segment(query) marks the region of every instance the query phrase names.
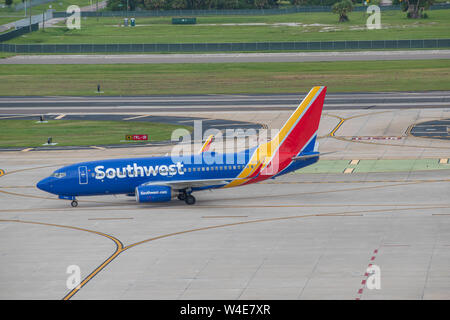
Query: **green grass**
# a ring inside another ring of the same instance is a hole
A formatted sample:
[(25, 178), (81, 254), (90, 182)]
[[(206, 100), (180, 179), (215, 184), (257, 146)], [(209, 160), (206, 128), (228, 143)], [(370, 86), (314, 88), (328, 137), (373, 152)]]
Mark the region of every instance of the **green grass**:
[[(66, 11), (67, 7), (71, 5), (77, 5), (81, 7), (91, 5), (90, 0), (55, 0), (55, 1), (40, 5), (31, 7), (31, 11), (32, 15), (41, 13), (51, 8), (59, 12)], [(15, 5), (19, 4), (23, 0), (14, 0), (11, 8), (0, 8), (0, 15), (4, 16), (9, 15), (14, 16), (12, 15), (17, 15), (24, 14), (25, 10), (16, 11), (13, 9)], [(27, 16), (29, 13), (29, 8), (27, 8)], [(93, 5), (96, 2), (93, 0)]]
[(0, 65), (0, 95), (95, 95), (98, 82), (106, 95), (190, 94), (249, 93), (294, 93), (308, 91), (313, 85), (327, 85), (330, 92), (402, 91), (433, 90), (450, 90), (450, 60), (416, 60), (412, 61), (378, 61), (279, 63), (228, 63), (206, 64), (132, 64), (96, 65)]
[[(42, 14), (44, 11), (48, 10), (50, 5), (57, 11), (66, 11), (67, 7), (73, 4), (77, 5), (81, 7), (85, 6), (90, 5), (90, 0), (58, 0), (51, 2), (32, 7), (31, 10), (32, 15)], [(14, 0), (13, 4), (11, 8), (0, 8), (0, 25), (7, 24), (16, 21), (21, 20), (28, 17), (30, 13), (29, 8), (27, 8), (27, 15), (25, 18), (25, 10), (15, 11), (14, 12), (13, 7), (21, 2), (21, 0)], [(8, 31), (14, 30), (14, 28), (10, 28)], [(95, 4), (95, 1), (92, 2)]]
[(2, 59), (14, 56), (16, 55), (15, 53), (1, 52), (0, 53), (0, 59)]
[(57, 142), (59, 146), (91, 145), (120, 144), (125, 144), (130, 142), (122, 142), (127, 134), (148, 134), (150, 141), (170, 140), (172, 131), (178, 128), (184, 128), (191, 131), (192, 127), (149, 122), (107, 121), (52, 120), (47, 123), (38, 124), (35, 120), (0, 120), (0, 147), (37, 147), (47, 142), (48, 137), (53, 137), (53, 142)]
[[(32, 7), (32, 14), (37, 14), (48, 9), (50, 9), (50, 5), (51, 5), (51, 9), (53, 9), (57, 12), (61, 12), (66, 11), (67, 7), (71, 5), (77, 5), (81, 7), (87, 6), (91, 4), (91, 0), (55, 0), (55, 1), (44, 4), (38, 6)], [(92, 4), (96, 4), (95, 0), (92, 0)]]
[(24, 17), (25, 16), (15, 13), (14, 15), (8, 16), (1, 16), (0, 19), (0, 25), (6, 24), (12, 22), (23, 19)]
[[(379, 30), (367, 30), (365, 26), (367, 15), (363, 12), (354, 12), (350, 14), (350, 23), (338, 23), (338, 16), (330, 12), (318, 13), (301, 13), (281, 15), (251, 16), (221, 16), (197, 17), (198, 25), (171, 25), (171, 18), (167, 17), (143, 18), (137, 17), (137, 27), (121, 28), (117, 25), (123, 22), (123, 18), (100, 18), (98, 23), (96, 18), (82, 18), (81, 25), (81, 30), (69, 30), (62, 24), (54, 28), (49, 28), (8, 41), (16, 44), (31, 43), (67, 44), (76, 43), (184, 43), (253, 42), (276, 41), (319, 41), (342, 40), (384, 40), (446, 38), (450, 37), (450, 10), (434, 10), (428, 12), (429, 18), (418, 20), (405, 18), (405, 12), (397, 11), (383, 11), (381, 21), (383, 28)], [(270, 25), (223, 25), (237, 23), (265, 23)], [(293, 26), (279, 25), (279, 23), (301, 23), (302, 25)]]

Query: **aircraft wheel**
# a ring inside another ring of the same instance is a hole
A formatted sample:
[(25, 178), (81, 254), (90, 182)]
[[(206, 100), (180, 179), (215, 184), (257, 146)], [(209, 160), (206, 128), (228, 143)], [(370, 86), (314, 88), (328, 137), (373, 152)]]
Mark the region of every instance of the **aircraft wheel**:
[(187, 196), (186, 193), (181, 193), (176, 197), (181, 201), (185, 201)]
[(77, 207), (78, 206), (78, 202), (75, 200), (74, 199), (71, 203), (72, 208), (73, 207)]
[(190, 195), (187, 195), (185, 200), (186, 204), (191, 205), (195, 204), (196, 200), (194, 196)]

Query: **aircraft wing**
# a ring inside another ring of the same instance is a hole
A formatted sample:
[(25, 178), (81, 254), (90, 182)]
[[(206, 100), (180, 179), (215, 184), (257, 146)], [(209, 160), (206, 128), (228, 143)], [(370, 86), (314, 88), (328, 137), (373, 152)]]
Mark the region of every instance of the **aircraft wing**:
[(142, 186), (160, 185), (164, 185), (169, 186), (176, 190), (180, 190), (188, 188), (198, 188), (211, 186), (216, 185), (224, 185), (234, 180), (243, 180), (241, 179), (229, 178), (231, 179), (206, 179), (184, 180), (162, 181), (157, 182), (153, 182), (143, 183)]

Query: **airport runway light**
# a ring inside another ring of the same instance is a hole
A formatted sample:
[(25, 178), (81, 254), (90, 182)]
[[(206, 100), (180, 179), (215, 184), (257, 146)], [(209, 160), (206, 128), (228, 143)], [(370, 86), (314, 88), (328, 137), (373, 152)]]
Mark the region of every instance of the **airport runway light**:
[(44, 115), (42, 115), (39, 117), (39, 121), (35, 122), (38, 124), (46, 123), (49, 122), (45, 120)]
[(104, 93), (105, 92), (101, 91), (101, 86), (99, 82), (97, 85), (97, 91), (94, 92), (98, 94)]

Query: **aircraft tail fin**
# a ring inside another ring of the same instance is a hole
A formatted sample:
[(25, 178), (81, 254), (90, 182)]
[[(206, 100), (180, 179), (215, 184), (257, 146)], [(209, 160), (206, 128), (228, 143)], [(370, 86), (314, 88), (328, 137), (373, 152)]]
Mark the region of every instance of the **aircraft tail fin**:
[(317, 151), (317, 146), (316, 141), (318, 129), (327, 87), (321, 86), (316, 86), (311, 89), (295, 111), (280, 130), (273, 140), (278, 144), (278, 152), (291, 154), (292, 156), (296, 156), (303, 152), (313, 152)]
[(269, 142), (259, 145), (254, 152), (250, 160), (248, 165), (240, 177), (255, 180), (260, 176), (273, 176), (281, 172), (295, 160), (306, 159), (305, 156), (318, 157), (318, 153), (317, 134), (327, 88), (323, 86), (313, 87), (284, 125), (273, 139)]

